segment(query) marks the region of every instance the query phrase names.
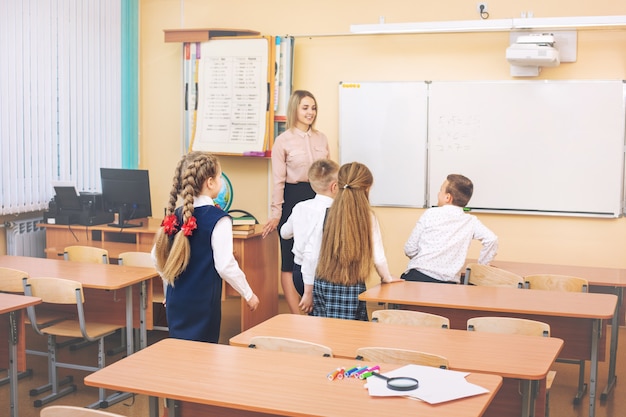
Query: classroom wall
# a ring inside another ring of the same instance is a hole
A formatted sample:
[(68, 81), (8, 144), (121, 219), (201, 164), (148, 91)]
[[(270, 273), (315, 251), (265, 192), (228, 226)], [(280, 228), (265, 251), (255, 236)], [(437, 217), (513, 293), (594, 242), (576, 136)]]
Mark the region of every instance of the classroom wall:
[[(382, 15), (387, 23), (421, 21), (463, 20), (478, 19), (475, 2), (452, 0), (446, 2), (390, 0), (383, 2), (369, 0), (353, 1), (320, 0), (316, 2), (266, 0), (262, 2), (239, 0), (141, 0), (141, 80), (140, 165), (150, 170), (154, 214), (161, 213), (167, 199), (174, 165), (181, 154), (182, 110), (181, 44), (163, 42), (163, 29), (190, 28), (247, 28), (269, 35), (296, 35), (294, 89), (309, 89), (317, 96), (319, 110), (317, 127), (328, 135), (333, 158), (338, 159), (338, 82), (345, 81), (434, 80), (511, 80), (504, 54), (509, 42), (509, 33), (495, 33), (308, 37), (300, 35), (347, 34), (350, 24), (377, 23)], [(501, 237), (498, 259), (597, 266), (626, 267), (626, 219), (605, 219), (495, 214), (479, 214), (480, 219)], [(608, 30), (578, 30), (578, 62), (544, 69), (537, 79), (626, 79), (626, 29)], [(263, 223), (268, 213), (268, 160), (236, 157), (221, 157), (223, 169), (230, 178), (235, 190), (233, 207), (252, 211)], [(559, 0), (537, 0), (521, 3), (502, 0), (491, 0), (488, 4), (491, 19), (519, 17), (522, 12), (531, 12), (537, 17), (601, 15), (626, 15), (626, 3), (609, 0), (590, 2), (583, 0), (569, 1), (565, 9)], [(402, 247), (423, 209), (376, 208), (383, 232), (386, 251), (392, 272), (398, 276), (407, 266)], [(472, 244), (469, 256), (478, 256), (479, 245)], [(405, 178), (406, 187), (412, 187), (411, 179)], [(512, 192), (504, 184), (502, 192)]]

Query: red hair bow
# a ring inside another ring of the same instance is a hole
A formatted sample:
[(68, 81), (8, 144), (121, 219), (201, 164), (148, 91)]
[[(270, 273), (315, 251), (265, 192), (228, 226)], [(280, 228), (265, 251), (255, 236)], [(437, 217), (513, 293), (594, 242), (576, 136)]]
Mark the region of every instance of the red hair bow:
[(195, 217), (191, 216), (185, 223), (181, 228), (185, 236), (191, 236), (193, 232), (193, 230), (197, 229), (197, 222)]
[(164, 232), (170, 236), (174, 234), (179, 230), (177, 228), (178, 224), (178, 220), (175, 214), (170, 214), (164, 218), (161, 224), (161, 225), (164, 229)]

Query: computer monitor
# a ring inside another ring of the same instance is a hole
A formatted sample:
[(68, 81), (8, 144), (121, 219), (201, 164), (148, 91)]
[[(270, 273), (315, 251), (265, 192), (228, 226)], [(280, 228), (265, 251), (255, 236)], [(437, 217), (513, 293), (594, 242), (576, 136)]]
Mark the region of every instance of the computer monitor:
[(107, 224), (108, 226), (120, 228), (138, 227), (143, 224), (134, 224), (128, 223), (129, 220), (148, 217), (152, 215), (151, 208), (151, 201), (148, 170), (131, 169), (101, 168), (102, 198), (105, 211), (118, 214), (118, 218), (116, 223)]

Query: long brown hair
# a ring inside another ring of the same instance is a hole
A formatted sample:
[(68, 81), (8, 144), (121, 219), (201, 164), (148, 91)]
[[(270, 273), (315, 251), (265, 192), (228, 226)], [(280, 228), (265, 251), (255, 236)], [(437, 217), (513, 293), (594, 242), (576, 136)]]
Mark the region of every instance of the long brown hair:
[[(220, 164), (216, 156), (205, 152), (195, 151), (183, 156), (176, 166), (168, 203), (166, 216), (174, 215), (179, 195), (183, 200), (182, 212), (182, 224), (187, 222), (194, 212), (194, 197), (199, 195), (205, 182), (210, 178), (216, 177), (220, 172)], [(184, 271), (188, 264), (190, 255), (190, 246), (188, 238), (179, 228), (171, 239), (162, 225), (155, 235), (155, 242), (157, 267), (162, 277), (172, 286), (177, 277)]]
[(317, 101), (311, 92), (304, 90), (295, 90), (292, 94), (290, 98), (288, 103), (287, 114), (287, 119), (286, 128), (290, 129), (295, 126), (297, 121), (298, 107), (303, 98), (310, 97), (314, 101), (316, 109), (316, 116), (311, 125), (311, 130), (315, 131), (315, 122), (317, 118)]
[(366, 281), (370, 274), (373, 263), (372, 214), (369, 202), (369, 191), (373, 183), (373, 177), (371, 171), (363, 164), (355, 162), (342, 165), (338, 173), (338, 182), (339, 190), (328, 212), (324, 229), (316, 276), (331, 283), (346, 285), (353, 285)]

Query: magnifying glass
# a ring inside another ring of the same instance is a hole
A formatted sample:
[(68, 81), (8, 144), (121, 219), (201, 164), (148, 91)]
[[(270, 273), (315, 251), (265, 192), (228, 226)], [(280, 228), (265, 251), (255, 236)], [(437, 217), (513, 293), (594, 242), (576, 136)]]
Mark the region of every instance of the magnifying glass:
[(419, 383), (417, 379), (410, 377), (388, 377), (380, 374), (375, 371), (372, 375), (387, 381), (387, 388), (396, 391), (409, 391), (417, 389), (419, 387)]

